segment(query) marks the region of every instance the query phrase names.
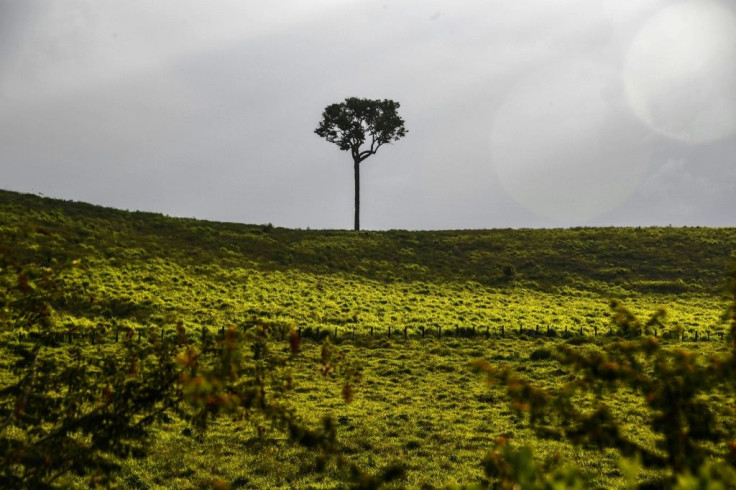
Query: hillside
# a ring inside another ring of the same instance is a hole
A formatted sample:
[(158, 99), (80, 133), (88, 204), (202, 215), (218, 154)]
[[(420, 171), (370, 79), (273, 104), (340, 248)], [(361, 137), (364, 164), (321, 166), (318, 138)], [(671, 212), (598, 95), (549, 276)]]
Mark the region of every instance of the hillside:
[(265, 225), (247, 225), (176, 218), (145, 212), (132, 212), (0, 190), (0, 236), (6, 244), (26, 225), (38, 225), (55, 235), (54, 243), (45, 245), (48, 256), (104, 259), (111, 261), (146, 261), (161, 259), (174, 261), (180, 265), (215, 264), (263, 270), (296, 270), (319, 275), (340, 275), (386, 282), (464, 283), (470, 280), (496, 289), (512, 285), (545, 291), (566, 287), (600, 293), (712, 293), (719, 290), (724, 273), (736, 250), (736, 228), (604, 228), (479, 230), (358, 232), (284, 229)]

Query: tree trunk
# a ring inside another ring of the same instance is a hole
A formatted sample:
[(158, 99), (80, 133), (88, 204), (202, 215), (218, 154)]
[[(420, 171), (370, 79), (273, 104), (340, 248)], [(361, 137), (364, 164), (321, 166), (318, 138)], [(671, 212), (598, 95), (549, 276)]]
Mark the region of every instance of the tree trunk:
[(360, 161), (355, 160), (354, 164), (355, 184), (355, 205), (354, 226), (354, 230), (358, 231), (360, 229), (359, 220), (360, 186), (360, 174), (359, 169)]

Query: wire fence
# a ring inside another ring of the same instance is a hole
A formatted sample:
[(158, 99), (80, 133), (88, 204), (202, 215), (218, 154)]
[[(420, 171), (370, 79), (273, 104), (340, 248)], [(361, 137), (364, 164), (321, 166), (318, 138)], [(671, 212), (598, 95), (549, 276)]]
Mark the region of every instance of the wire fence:
[[(655, 329), (647, 334), (641, 330), (624, 336), (611, 327), (568, 328), (549, 325), (530, 328), (521, 326), (513, 328), (505, 325), (489, 326), (389, 326), (333, 327), (312, 326), (260, 325), (250, 321), (238, 327), (245, 333), (252, 329), (261, 328), (260, 335), (267, 339), (286, 340), (295, 334), (299, 340), (342, 342), (384, 338), (396, 340), (451, 339), (508, 339), (531, 340), (542, 338), (565, 340), (591, 338), (628, 339), (649, 336), (666, 340), (684, 342), (722, 341), (725, 337), (725, 331), (673, 329), (662, 331)], [(99, 344), (125, 342), (172, 342), (177, 343), (203, 341), (218, 341), (225, 337), (226, 328), (212, 329), (205, 326), (186, 329), (182, 326), (146, 326), (137, 328), (102, 325), (97, 328), (59, 330), (46, 333), (18, 331), (15, 338), (20, 342), (43, 338), (48, 343), (59, 345), (80, 343)]]

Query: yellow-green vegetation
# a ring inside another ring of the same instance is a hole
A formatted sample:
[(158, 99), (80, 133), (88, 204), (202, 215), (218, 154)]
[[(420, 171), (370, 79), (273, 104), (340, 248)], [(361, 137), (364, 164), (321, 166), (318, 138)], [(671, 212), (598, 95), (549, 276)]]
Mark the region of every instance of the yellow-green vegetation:
[[(507, 230), (350, 232), (297, 230), (171, 218), (149, 213), (129, 212), (0, 191), (3, 307), (0, 318), (0, 425), (6, 484), (89, 485), (90, 481), (136, 488), (217, 486), (237, 488), (380, 486), (435, 487), (502, 484), (508, 479), (545, 487), (534, 475), (543, 474), (552, 482), (610, 488), (666, 481), (691, 469), (686, 463), (656, 465), (635, 458), (665, 458), (664, 436), (652, 427), (654, 404), (640, 386), (660, 386), (631, 374), (639, 367), (647, 376), (682, 376), (661, 367), (673, 361), (667, 353), (683, 350), (688, 363), (706, 368), (711, 358), (724, 359), (731, 353), (723, 293), (736, 242), (736, 228), (586, 228), (559, 230)], [(712, 465), (729, 460), (727, 441), (733, 440), (734, 389), (714, 383), (692, 398), (694, 409), (717, 407), (695, 471), (728, 471)], [(623, 437), (594, 444), (580, 434), (575, 445), (572, 429), (596, 412), (602, 401)], [(86, 456), (84, 461), (56, 461), (43, 451), (47, 439)], [(589, 382), (592, 373), (608, 372), (610, 384)], [(622, 439), (640, 445), (636, 452), (621, 447)], [(529, 420), (538, 408), (551, 420)], [(32, 411), (34, 401), (57, 412)], [(51, 471), (33, 471), (34, 465), (52, 465)], [(559, 411), (568, 402), (581, 412)], [(659, 339), (655, 351), (646, 343), (654, 336)], [(636, 321), (660, 310), (649, 323)], [(694, 431), (689, 419), (682, 430)]]

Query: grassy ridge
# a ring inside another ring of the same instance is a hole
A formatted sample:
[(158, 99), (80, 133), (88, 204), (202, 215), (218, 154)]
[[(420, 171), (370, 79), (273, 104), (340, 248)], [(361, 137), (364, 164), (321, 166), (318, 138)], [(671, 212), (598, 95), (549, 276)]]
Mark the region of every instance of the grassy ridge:
[(0, 224), (5, 240), (22, 224), (36, 223), (63, 237), (63, 254), (122, 260), (171, 259), (182, 265), (210, 263), (268, 270), (295, 270), (315, 274), (341, 274), (387, 282), (414, 281), (437, 283), (474, 281), (485, 286), (504, 287), (511, 283), (538, 290), (555, 291), (567, 286), (595, 292), (621, 294), (622, 290), (641, 293), (715, 292), (719, 290), (724, 273), (736, 250), (736, 228), (602, 228), (386, 232), (310, 231), (173, 218), (151, 213), (130, 212), (0, 190)]

